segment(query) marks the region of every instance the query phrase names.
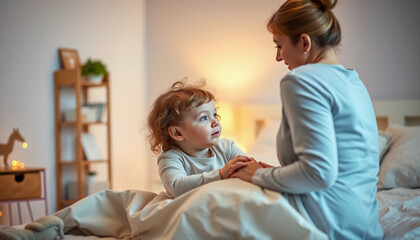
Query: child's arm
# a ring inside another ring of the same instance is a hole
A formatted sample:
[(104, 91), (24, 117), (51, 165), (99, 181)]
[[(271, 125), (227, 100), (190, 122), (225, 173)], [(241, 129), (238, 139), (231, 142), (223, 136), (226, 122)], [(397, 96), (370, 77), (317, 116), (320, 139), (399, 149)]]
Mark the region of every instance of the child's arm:
[(162, 183), (166, 190), (168, 194), (172, 197), (176, 197), (188, 191), (212, 181), (221, 180), (218, 169), (214, 169), (210, 171), (204, 172), (197, 174), (191, 174), (190, 167), (192, 166), (184, 166), (185, 162), (181, 161), (179, 158), (171, 157), (163, 157), (159, 159), (159, 173)]

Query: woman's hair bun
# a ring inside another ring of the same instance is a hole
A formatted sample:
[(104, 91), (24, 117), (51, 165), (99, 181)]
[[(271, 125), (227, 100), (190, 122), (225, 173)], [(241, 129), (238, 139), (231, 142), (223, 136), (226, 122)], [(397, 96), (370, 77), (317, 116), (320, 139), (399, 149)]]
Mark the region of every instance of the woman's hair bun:
[(310, 0), (314, 3), (319, 6), (319, 9), (323, 11), (331, 10), (336, 5), (337, 1), (338, 0)]

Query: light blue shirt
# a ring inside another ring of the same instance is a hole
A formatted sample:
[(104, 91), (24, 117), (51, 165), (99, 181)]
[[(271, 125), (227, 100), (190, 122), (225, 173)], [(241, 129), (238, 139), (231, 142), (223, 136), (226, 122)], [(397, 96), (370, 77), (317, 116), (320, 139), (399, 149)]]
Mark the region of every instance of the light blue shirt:
[(282, 122), (277, 138), (277, 145), (278, 157), (282, 167), (278, 168), (264, 168), (257, 171), (252, 179), (255, 184), (283, 193), (287, 196), (299, 197), (309, 217), (320, 230), (328, 234), (330, 239), (382, 239), (383, 232), (378, 220), (378, 212), (376, 196), (376, 185), (379, 168), (378, 151), (378, 135), (374, 112), (369, 94), (355, 71), (347, 69), (340, 65), (316, 64), (304, 65), (293, 70), (283, 78), (280, 84), (282, 103)]

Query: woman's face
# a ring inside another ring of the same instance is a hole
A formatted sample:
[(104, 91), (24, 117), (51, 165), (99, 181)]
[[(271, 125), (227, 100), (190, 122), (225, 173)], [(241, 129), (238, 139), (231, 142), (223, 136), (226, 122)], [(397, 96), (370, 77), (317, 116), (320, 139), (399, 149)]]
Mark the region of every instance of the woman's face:
[(305, 64), (305, 62), (302, 51), (298, 46), (299, 46), (299, 44), (293, 45), (288, 36), (282, 35), (273, 34), (273, 41), (276, 45), (277, 52), (276, 57), (276, 61), (280, 62), (283, 61), (287, 65), (289, 70), (291, 70), (295, 68), (304, 64)]

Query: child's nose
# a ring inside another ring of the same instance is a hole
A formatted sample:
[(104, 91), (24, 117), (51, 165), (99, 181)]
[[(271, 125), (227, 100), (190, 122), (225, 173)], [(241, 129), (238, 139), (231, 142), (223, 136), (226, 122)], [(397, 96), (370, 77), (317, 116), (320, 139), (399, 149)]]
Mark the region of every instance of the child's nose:
[(218, 123), (217, 119), (214, 119), (211, 125), (212, 128), (213, 126), (213, 128), (218, 126), (219, 123)]

